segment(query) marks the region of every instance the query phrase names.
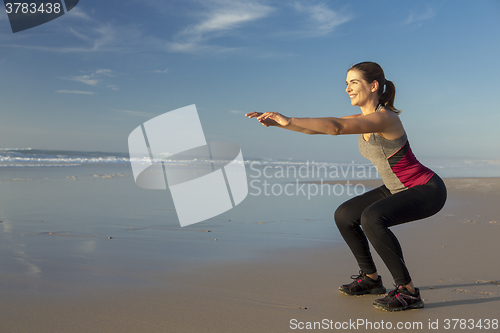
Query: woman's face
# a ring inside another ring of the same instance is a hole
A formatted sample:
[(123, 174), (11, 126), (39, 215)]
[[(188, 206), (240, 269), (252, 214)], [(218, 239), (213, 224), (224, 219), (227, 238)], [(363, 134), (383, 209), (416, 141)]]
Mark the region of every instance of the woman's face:
[(353, 69), (348, 71), (346, 81), (347, 86), (346, 91), (349, 95), (351, 102), (352, 106), (364, 106), (376, 97), (378, 102), (378, 97), (376, 94), (376, 90), (378, 87), (375, 80), (372, 84), (367, 83), (363, 78), (361, 74), (358, 70)]

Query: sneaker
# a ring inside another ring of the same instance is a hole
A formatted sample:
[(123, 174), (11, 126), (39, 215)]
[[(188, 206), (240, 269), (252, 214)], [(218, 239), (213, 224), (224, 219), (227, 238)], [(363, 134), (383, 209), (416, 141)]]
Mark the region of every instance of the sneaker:
[(353, 295), (376, 294), (386, 294), (386, 288), (382, 285), (381, 276), (378, 276), (377, 280), (373, 280), (361, 271), (360, 271), (358, 276), (354, 275), (350, 277), (354, 280), (352, 283), (343, 285), (339, 288), (340, 292), (347, 295)]
[(408, 309), (412, 309), (423, 308), (424, 304), (420, 296), (419, 288), (415, 288), (415, 292), (414, 294), (409, 291), (403, 286), (396, 286), (396, 289), (393, 290), (383, 298), (375, 300), (373, 304), (376, 308), (387, 311), (400, 311)]

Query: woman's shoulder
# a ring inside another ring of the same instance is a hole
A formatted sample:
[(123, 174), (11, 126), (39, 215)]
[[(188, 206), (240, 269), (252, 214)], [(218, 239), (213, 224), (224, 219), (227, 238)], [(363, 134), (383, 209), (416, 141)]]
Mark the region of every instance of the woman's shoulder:
[(399, 115), (401, 112), (401, 110), (396, 109), (389, 106), (381, 105), (380, 104), (376, 111), (379, 112), (385, 112), (392, 115)]
[(407, 136), (398, 113), (394, 110), (386, 106), (382, 106), (378, 111), (381, 115), (383, 114), (386, 120), (388, 125), (386, 131), (381, 133), (377, 133), (380, 137), (386, 140), (396, 140), (400, 139), (404, 136)]
[(399, 115), (398, 110), (394, 110), (389, 107), (385, 106), (380, 108), (375, 111), (386, 121), (388, 121), (396, 125), (397, 124), (402, 124)]

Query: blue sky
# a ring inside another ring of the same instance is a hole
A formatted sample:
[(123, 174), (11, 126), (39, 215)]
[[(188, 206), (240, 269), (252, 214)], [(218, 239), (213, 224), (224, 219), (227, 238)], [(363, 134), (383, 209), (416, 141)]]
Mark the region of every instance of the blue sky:
[(0, 146), (4, 148), (25, 148), (106, 151), (127, 151), (127, 137), (134, 128), (157, 115), (195, 103), (208, 141), (231, 141), (241, 146), (244, 156), (304, 159), (319, 161), (341, 161), (360, 160), (356, 136), (311, 136), (264, 126), (242, 115), (251, 111), (276, 111), (289, 116), (304, 117), (339, 116), (359, 113), (359, 108), (352, 107), (345, 91), (345, 74), (350, 65), (362, 61), (377, 61), (397, 88), (396, 107), (403, 109), (401, 117), (416, 156), (474, 157), (500, 159), (497, 136), (500, 121), (499, 108), (500, 4), (498, 0), (470, 1), (308, 1), (150, 0), (80, 0), (79, 5), (65, 16), (40, 26), (13, 35), (5, 13), (0, 13)]

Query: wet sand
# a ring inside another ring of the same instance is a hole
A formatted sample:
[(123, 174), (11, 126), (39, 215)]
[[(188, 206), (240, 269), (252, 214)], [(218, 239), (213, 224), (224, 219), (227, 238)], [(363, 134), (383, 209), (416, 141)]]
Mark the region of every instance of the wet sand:
[[(370, 331), (369, 322), (380, 332), (390, 323), (394, 329), (400, 322), (412, 331), (450, 332), (446, 325), (454, 325), (453, 319), (465, 319), (469, 325), (500, 319), (500, 271), (497, 264), (500, 251), (500, 178), (445, 179), (449, 193), (448, 201), (444, 209), (433, 217), (393, 228), (401, 243), (410, 272), (425, 301), (425, 309), (388, 313), (373, 308), (372, 303), (377, 296), (348, 297), (338, 292), (338, 285), (350, 282), (349, 276), (357, 273), (358, 269), (346, 245), (338, 240), (330, 221), (322, 221), (315, 205), (307, 206), (304, 216), (310, 215), (310, 222), (302, 216), (287, 216), (288, 222), (233, 217), (230, 227), (226, 222), (201, 224), (189, 229), (150, 223), (135, 227), (133, 216), (125, 223), (120, 220), (86, 232), (84, 227), (62, 229), (56, 220), (52, 220), (53, 232), (46, 226), (47, 220), (36, 220), (34, 212), (17, 224), (8, 215), (0, 225), (9, 223), (13, 231), (3, 230), (2, 270), (0, 274), (0, 332), (280, 332), (297, 331), (303, 325), (337, 328), (355, 327), (360, 331)], [(375, 259), (387, 289), (391, 288), (390, 274), (375, 253)], [(29, 240), (41, 255), (31, 254), (20, 245)], [(196, 261), (172, 260), (176, 257), (199, 256)], [(325, 214), (330, 216), (335, 207), (324, 207)], [(279, 198), (279, 202), (293, 204), (293, 199)], [(367, 186), (376, 186), (380, 181), (367, 181)], [(9, 234), (16, 242), (5, 243)], [(97, 211), (89, 215), (94, 218), (103, 212)], [(429, 329), (430, 323), (439, 329)], [(209, 255), (200, 255), (200, 249)]]

